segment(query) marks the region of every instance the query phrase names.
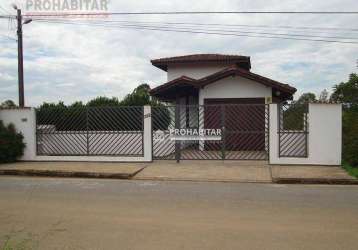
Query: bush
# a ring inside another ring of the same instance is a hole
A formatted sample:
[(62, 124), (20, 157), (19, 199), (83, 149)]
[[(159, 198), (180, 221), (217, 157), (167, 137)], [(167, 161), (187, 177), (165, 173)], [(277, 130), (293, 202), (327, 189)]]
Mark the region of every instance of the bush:
[(22, 156), (24, 151), (25, 145), (23, 141), (23, 136), (21, 133), (17, 133), (13, 124), (9, 124), (8, 126), (5, 126), (1, 120), (0, 122), (0, 163), (13, 162), (19, 157)]
[(343, 155), (343, 160), (350, 164), (351, 166), (358, 167), (358, 106), (345, 109), (345, 110), (343, 114), (343, 149), (342, 147)]

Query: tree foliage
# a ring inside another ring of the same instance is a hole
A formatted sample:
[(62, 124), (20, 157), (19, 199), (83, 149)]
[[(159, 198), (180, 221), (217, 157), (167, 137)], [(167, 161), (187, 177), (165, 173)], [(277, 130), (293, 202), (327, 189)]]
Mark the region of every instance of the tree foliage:
[(85, 105), (82, 104), (82, 107), (86, 106), (89, 107), (110, 107), (121, 106), (121, 104), (118, 98), (114, 97), (110, 98), (101, 96), (99, 97), (97, 97), (91, 100)]
[(358, 167), (358, 106), (356, 105), (355, 105), (348, 109), (345, 109), (343, 113), (343, 117), (342, 122), (343, 120), (342, 137), (343, 143), (342, 147), (343, 155), (343, 160), (347, 162), (352, 166)]
[(313, 102), (314, 102), (318, 99), (316, 99), (316, 95), (314, 93), (308, 92), (307, 93), (303, 93), (298, 99), (298, 100), (293, 102), (293, 103), (298, 104), (307, 104)]
[(355, 105), (357, 105), (358, 101), (358, 75), (353, 73), (349, 76), (349, 80), (346, 82), (342, 82), (338, 84), (333, 87), (333, 91), (334, 91), (331, 96), (331, 100), (343, 103), (347, 103)]
[(23, 141), (23, 136), (21, 133), (17, 133), (15, 128), (13, 124), (10, 124), (6, 127), (0, 119), (0, 163), (13, 162), (17, 160), (20, 156), (22, 156), (24, 151), (25, 145)]
[[(157, 100), (151, 97), (149, 93), (150, 87), (146, 84), (141, 84), (133, 90), (133, 92), (125, 96), (121, 101), (115, 97), (110, 98), (101, 96), (90, 100), (87, 104), (77, 101), (70, 105), (66, 105), (62, 102), (56, 103), (43, 103), (37, 110), (37, 116), (38, 124), (49, 125), (54, 125), (57, 130), (72, 130), (76, 131), (89, 129), (90, 130), (141, 130), (142, 126), (143, 110), (140, 108), (145, 105), (149, 105), (160, 108), (153, 109), (152, 116), (154, 126), (153, 130), (162, 129), (168, 126), (170, 119), (169, 113), (165, 106)], [(110, 116), (116, 117), (114, 119), (108, 117)], [(117, 108), (122, 106), (122, 110)], [(160, 119), (160, 123), (155, 121)], [(97, 121), (95, 122), (87, 122), (89, 121)], [(157, 124), (161, 124), (159, 128)]]
[(342, 136), (343, 142), (343, 160), (349, 163), (350, 165), (358, 167), (358, 74), (351, 74), (348, 81), (335, 85), (333, 89), (334, 91), (331, 96), (331, 100), (343, 103), (343, 132)]
[(309, 93), (304, 93), (295, 101), (289, 104), (284, 104), (281, 108), (281, 112), (282, 124), (281, 122), (282, 129), (286, 130), (297, 131), (297, 130), (301, 131), (305, 129), (306, 122), (305, 121), (308, 110), (308, 103), (314, 102), (318, 99), (316, 99), (316, 95), (313, 93), (307, 92)]
[(18, 106), (14, 103), (15, 102), (11, 100), (7, 100), (3, 102), (0, 104), (1, 109), (2, 108), (14, 108)]

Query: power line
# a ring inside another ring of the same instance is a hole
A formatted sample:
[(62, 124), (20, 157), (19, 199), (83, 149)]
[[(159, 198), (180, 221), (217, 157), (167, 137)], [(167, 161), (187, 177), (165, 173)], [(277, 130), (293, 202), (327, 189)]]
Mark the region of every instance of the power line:
[(10, 12), (0, 5), (0, 9), (2, 9), (5, 13), (6, 14), (12, 14)]
[[(204, 23), (182, 22), (170, 22), (140, 21), (117, 20), (116, 20), (88, 20), (88, 22), (92, 23), (92, 22), (115, 23), (124, 23), (147, 24), (159, 24), (178, 25), (201, 26), (216, 26), (231, 27), (260, 28), (279, 29), (298, 29), (298, 30), (302, 29), (306, 31), (307, 30), (316, 30), (323, 31), (321, 30), (338, 31), (358, 31), (358, 28), (351, 28), (329, 27), (318, 27), (296, 26), (281, 26), (259, 25), (236, 24), (230, 24), (208, 23)], [(49, 18), (45, 19), (37, 18), (34, 20), (48, 20), (63, 21), (63, 19), (57, 19)], [(74, 20), (78, 21), (78, 19), (67, 20), (69, 21), (74, 21)]]
[(358, 11), (179, 11), (173, 12), (162, 11), (158, 12), (116, 12), (90, 13), (92, 12), (84, 13), (68, 13), (56, 14), (52, 13), (46, 14), (27, 14), (23, 16), (34, 17), (39, 16), (79, 16), (112, 15), (191, 15), (214, 14), (296, 14), (303, 14), (326, 15), (354, 15), (358, 14)]
[(11, 40), (18, 41), (14, 38), (6, 35), (0, 34), (0, 36)]
[[(236, 30), (218, 29), (203, 29), (197, 28), (194, 30), (198, 31), (213, 32), (238, 33), (245, 34), (268, 35), (280, 36), (297, 37), (309, 37), (313, 38), (332, 39), (345, 39), (354, 40), (358, 39), (358, 37), (333, 36), (324, 36), (305, 34), (297, 34), (281, 33), (277, 33), (265, 32)], [(131, 27), (142, 28), (140, 27), (147, 28), (158, 28), (163, 29), (172, 28), (180, 30), (184, 30), (188, 29), (187, 27), (181, 27), (159, 26), (147, 25), (127, 24), (121, 24), (120, 27)], [(78, 24), (87, 25), (94, 25), (98, 26), (98, 24), (96, 23), (89, 23), (77, 22)], [(61, 21), (57, 21), (55, 22), (61, 23), (65, 23), (72, 24), (72, 22)], [(103, 26), (110, 27), (118, 27), (118, 25), (105, 25)], [(192, 29), (193, 28), (189, 28), (191, 31)]]
[(312, 41), (317, 42), (341, 43), (350, 44), (358, 44), (358, 42), (348, 41), (331, 40), (321, 39), (313, 39), (293, 37), (277, 36), (272, 35), (270, 36), (254, 35), (240, 34), (240, 32), (234, 33), (217, 32), (203, 31), (194, 30), (186, 29), (168, 28), (146, 27), (145, 27), (133, 25), (129, 26), (120, 25), (112, 26), (107, 25), (95, 24), (67, 22), (60, 22), (42, 21), (44, 22), (51, 23), (55, 23), (75, 25), (82, 25), (97, 26), (111, 28), (120, 28), (140, 30), (153, 30), (160, 31), (177, 32), (181, 33), (204, 34), (208, 34), (217, 35), (232, 36), (247, 37), (266, 38), (270, 38), (290, 40)]
[(7, 19), (12, 18), (16, 18), (16, 16), (12, 15), (0, 15), (0, 19)]

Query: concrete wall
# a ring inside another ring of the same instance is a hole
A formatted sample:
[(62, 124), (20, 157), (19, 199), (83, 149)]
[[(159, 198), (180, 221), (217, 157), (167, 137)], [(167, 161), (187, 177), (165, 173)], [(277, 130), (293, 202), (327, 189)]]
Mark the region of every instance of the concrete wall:
[(255, 98), (272, 97), (272, 92), (271, 87), (267, 87), (264, 85), (248, 79), (238, 76), (233, 77), (228, 77), (220, 80), (214, 83), (208, 85), (201, 89), (199, 93), (199, 104), (202, 105), (204, 104), (204, 99), (209, 98)]
[(68, 156), (36, 156), (36, 126), (35, 109), (12, 109), (0, 110), (0, 118), (5, 124), (12, 123), (15, 125), (16, 129), (24, 135), (24, 141), (26, 144), (24, 155), (20, 160), (29, 161), (96, 161), (131, 162), (145, 162), (152, 161), (152, 148), (151, 117), (151, 106), (144, 106), (144, 129), (143, 134), (144, 146), (143, 150), (145, 155), (141, 156)]
[(342, 133), (342, 108), (340, 104), (309, 104), (308, 127), (309, 134), (308, 135), (308, 156), (304, 158), (286, 157), (279, 157), (278, 118), (278, 113), (277, 104), (270, 104), (270, 136), (269, 140), (270, 144), (270, 155), (269, 164), (303, 164), (326, 165), (341, 165)]

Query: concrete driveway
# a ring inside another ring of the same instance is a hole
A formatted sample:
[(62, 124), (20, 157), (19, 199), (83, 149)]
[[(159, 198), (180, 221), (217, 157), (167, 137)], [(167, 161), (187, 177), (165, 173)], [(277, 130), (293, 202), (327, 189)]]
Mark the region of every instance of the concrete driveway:
[(133, 179), (146, 180), (179, 180), (202, 181), (240, 182), (252, 182), (271, 183), (271, 177), (270, 170), (266, 161), (202, 161), (198, 160), (192, 161), (181, 161), (179, 164), (174, 161), (164, 161), (155, 161), (153, 164), (149, 165), (137, 174)]
[(353, 250), (357, 249), (358, 216), (358, 186), (346, 186), (253, 184), (194, 182), (139, 181), (62, 178), (0, 177), (0, 249), (37, 249), (41, 250), (64, 249), (76, 249), (97, 250), (102, 249), (145, 250), (175, 250), (179, 249), (232, 250), (262, 250), (286, 250), (317, 249), (334, 250), (338, 249)]

